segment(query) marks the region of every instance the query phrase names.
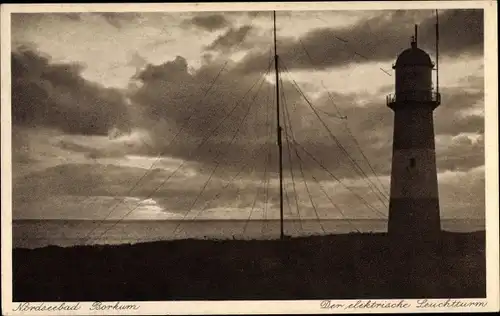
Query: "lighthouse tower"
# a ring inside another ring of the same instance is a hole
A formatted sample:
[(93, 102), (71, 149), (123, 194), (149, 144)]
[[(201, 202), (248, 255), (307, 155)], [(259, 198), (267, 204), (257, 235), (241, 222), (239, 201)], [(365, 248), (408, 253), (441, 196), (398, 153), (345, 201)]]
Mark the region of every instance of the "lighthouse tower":
[(435, 139), (433, 123), (433, 111), (440, 103), (440, 94), (433, 91), (432, 76), (434, 65), (428, 54), (417, 46), (417, 30), (415, 26), (415, 35), (412, 40), (411, 47), (403, 51), (398, 57), (393, 67), (395, 71), (395, 94), (387, 95), (387, 104), (394, 112), (393, 150), (390, 195), (388, 230), (389, 235), (408, 240), (435, 238), (440, 231), (440, 218), (435, 150)]

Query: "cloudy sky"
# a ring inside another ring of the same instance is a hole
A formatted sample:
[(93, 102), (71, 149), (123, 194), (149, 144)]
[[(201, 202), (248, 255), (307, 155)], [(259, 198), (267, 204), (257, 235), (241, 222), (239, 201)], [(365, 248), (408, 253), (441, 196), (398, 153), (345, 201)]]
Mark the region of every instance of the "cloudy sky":
[[(124, 219), (205, 218), (277, 218), (279, 205), (274, 94), (275, 83), (272, 56), (272, 12), (151, 13), (20, 13), (12, 15), (12, 78), (13, 218)], [(321, 218), (382, 218), (386, 216), (392, 146), (393, 112), (385, 105), (385, 96), (393, 91), (394, 79), (392, 65), (398, 53), (409, 46), (415, 23), (419, 25), (418, 44), (435, 59), (434, 10), (409, 11), (337, 11), (277, 12), (278, 53), (282, 62), (282, 104), (289, 114), (280, 118), (292, 128), (287, 130), (298, 142), (291, 150), (284, 144), (285, 187), (290, 205), (285, 201), (285, 216), (292, 218), (316, 218), (309, 194)], [(484, 121), (483, 12), (479, 10), (440, 10), (440, 88), (443, 103), (434, 113), (441, 213), (444, 218), (482, 218), (484, 214)], [(315, 115), (299, 91), (318, 109)], [(321, 124), (318, 114), (331, 132)]]

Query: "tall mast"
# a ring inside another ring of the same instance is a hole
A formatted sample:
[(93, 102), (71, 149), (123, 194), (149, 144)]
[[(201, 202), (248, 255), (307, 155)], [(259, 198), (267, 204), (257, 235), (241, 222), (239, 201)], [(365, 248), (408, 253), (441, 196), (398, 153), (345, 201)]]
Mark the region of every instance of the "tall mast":
[(414, 39), (415, 45), (418, 45), (418, 26), (416, 23), (414, 26)]
[(436, 33), (435, 37), (436, 41), (436, 92), (439, 93), (439, 23), (438, 12), (437, 8), (435, 12), (436, 14), (436, 27), (435, 31)]
[(277, 141), (279, 152), (279, 168), (280, 190), (280, 239), (284, 239), (283, 214), (283, 179), (282, 156), (282, 129), (280, 125), (280, 118), (279, 87), (279, 76), (278, 59), (276, 39), (276, 11), (273, 11), (274, 33), (274, 50), (275, 68), (276, 90), (277, 129)]

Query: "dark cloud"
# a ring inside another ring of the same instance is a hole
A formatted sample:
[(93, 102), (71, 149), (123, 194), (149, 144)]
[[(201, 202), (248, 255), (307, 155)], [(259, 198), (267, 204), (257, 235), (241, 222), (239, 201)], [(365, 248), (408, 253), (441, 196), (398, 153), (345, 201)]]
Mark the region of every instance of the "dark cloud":
[[(260, 76), (254, 74), (243, 77), (230, 65), (217, 77), (222, 65), (208, 64), (195, 73), (189, 73), (187, 63), (184, 58), (178, 57), (174, 60), (158, 66), (149, 65), (138, 76), (142, 85), (131, 98), (141, 107), (147, 127), (153, 134), (154, 144), (146, 154), (155, 154), (159, 152), (179, 158), (201, 162), (204, 166), (214, 166), (218, 163), (226, 169), (237, 169), (259, 150), (271, 153), (271, 165), (276, 165), (277, 154), (275, 130), (268, 127), (275, 123), (274, 85), (265, 82), (253, 103), (256, 109), (251, 111), (247, 119), (243, 120), (248, 102), (244, 102), (231, 113), (231, 110)], [(389, 175), (392, 151), (393, 113), (386, 105), (384, 94), (379, 91), (373, 94), (361, 93), (345, 94), (330, 90), (330, 97), (325, 93), (312, 102), (338, 142), (334, 140), (290, 82), (284, 81), (282, 89), (286, 96), (281, 99), (282, 107), (288, 107), (295, 136), (298, 142), (323, 165), (340, 178), (359, 178), (361, 173), (352, 163), (352, 158), (369, 176), (373, 176), (372, 167), (377, 175)], [(451, 88), (442, 88), (443, 103), (435, 113), (435, 135), (456, 135), (466, 132), (481, 132), (484, 119), (481, 115), (465, 113), (473, 106), (482, 106), (483, 92), (479, 87), (480, 79), (472, 78), (474, 84), (472, 89), (471, 82), (465, 81), (461, 87)], [(303, 168), (315, 173), (319, 179), (330, 178), (319, 165), (299, 149), (304, 164)], [(294, 171), (299, 172), (299, 163), (292, 148), (291, 153)], [(284, 145), (284, 168), (289, 169), (288, 147)], [(444, 160), (457, 154), (457, 152), (441, 152), (439, 158)], [(347, 120), (336, 119), (338, 107)], [(259, 159), (258, 171), (262, 172), (266, 163)], [(205, 93), (216, 76), (216, 83), (206, 96)], [(171, 141), (178, 131), (183, 136)], [(249, 101), (255, 90), (243, 100)], [(264, 62), (260, 68), (263, 73), (265, 66)], [(230, 143), (235, 132), (238, 136)]]
[[(56, 127), (67, 133), (106, 134), (112, 128), (140, 127), (151, 133), (151, 142), (139, 148), (134, 148), (132, 152), (149, 155), (160, 154), (198, 162), (210, 173), (213, 166), (220, 164), (222, 169), (237, 170), (260, 150), (271, 153), (271, 164), (276, 166), (277, 158), (275, 129), (271, 126), (275, 123), (274, 85), (267, 82), (258, 83), (259, 77), (270, 63), (270, 53), (253, 67), (261, 72), (241, 76), (241, 64), (224, 64), (210, 57), (198, 71), (191, 70), (185, 58), (179, 56), (160, 65), (144, 64), (143, 58), (135, 56), (143, 67), (134, 78), (139, 83), (136, 89), (128, 92), (136, 115), (132, 124), (127, 116), (128, 108), (120, 92), (90, 83), (81, 77), (82, 66), (77, 64), (54, 64), (47, 58), (28, 51), (13, 53), (13, 118), (15, 124)], [(351, 95), (330, 91), (335, 103), (349, 120), (339, 120), (319, 112), (340, 144), (367, 173), (372, 174), (362, 155), (367, 157), (377, 174), (386, 176), (390, 172), (393, 114), (387, 107), (382, 93), (371, 95), (360, 93)], [(340, 178), (355, 178), (359, 176), (343, 151), (324, 128), (290, 82), (284, 81), (286, 97), (281, 100), (290, 110), (295, 135), (300, 143), (324, 165)], [(480, 77), (470, 77), (462, 84), (474, 90), (442, 88), (443, 105), (436, 110), (435, 127), (436, 135), (456, 135), (466, 132), (483, 132), (484, 119), (480, 114), (464, 114), (471, 106), (484, 103)], [(388, 15), (376, 15), (366, 27), (372, 32), (381, 32), (391, 20), (406, 21), (412, 12), (399, 11)], [(252, 28), (245, 26), (239, 29), (231, 29), (211, 45), (219, 49), (229, 48), (236, 40), (238, 32), (249, 33)], [(313, 103), (323, 111), (335, 113), (335, 108), (326, 94)], [(306, 169), (317, 172), (320, 178), (327, 177), (318, 165), (301, 152)], [(324, 37), (326, 30), (317, 30), (305, 35), (304, 42)], [(114, 154), (81, 148), (90, 158)], [(447, 11), (443, 13), (443, 22), (457, 18)], [(262, 173), (267, 163), (260, 158), (257, 170)], [(295, 154), (291, 151), (295, 172), (300, 171)], [(289, 167), (288, 148), (285, 148), (285, 168)], [(37, 100), (38, 107), (32, 107), (33, 100)], [(447, 157), (446, 151), (439, 157)], [(387, 37), (396, 36), (389, 33)]]
[[(274, 86), (266, 82), (257, 83), (260, 78), (257, 74), (243, 77), (229, 69), (221, 74), (210, 92), (205, 93), (220, 70), (220, 66), (207, 66), (192, 74), (188, 73), (186, 61), (180, 56), (174, 60), (158, 66), (149, 65), (139, 76), (142, 86), (130, 97), (142, 110), (145, 126), (152, 134), (154, 144), (146, 154), (162, 154), (188, 160), (197, 161), (209, 166), (220, 164), (222, 169), (237, 169), (259, 152), (261, 156), (267, 152), (271, 154), (269, 165), (276, 165), (277, 157), (276, 136), (274, 127), (275, 121)], [(289, 107), (292, 124), (297, 137), (312, 154), (320, 156), (320, 161), (326, 165), (341, 170), (348, 161), (322, 128), (298, 93), (289, 82), (283, 82), (287, 97), (282, 100)], [(336, 174), (342, 176), (355, 176), (350, 169)], [(266, 163), (260, 158), (258, 168), (260, 172), (264, 171)], [(307, 164), (306, 168), (321, 168), (306, 160)], [(352, 99), (344, 97), (351, 106)], [(296, 162), (294, 168), (298, 170), (299, 166)], [(345, 144), (350, 149), (351, 144)], [(285, 167), (289, 167), (286, 160)]]
[(29, 141), (28, 137), (24, 131), (17, 128), (13, 125), (11, 134), (12, 136), (12, 152), (13, 171), (13, 175), (16, 176), (14, 168), (16, 164), (28, 164), (33, 163), (37, 161), (31, 154), (30, 156), (29, 147)]
[[(171, 181), (164, 183), (163, 179), (167, 179), (172, 174), (172, 170), (155, 168), (144, 177), (145, 170), (141, 168), (96, 164), (63, 164), (30, 174), (26, 180), (16, 182), (14, 189), (15, 195), (18, 200), (23, 198), (23, 195), (29, 195), (29, 198), (63, 195), (92, 196), (128, 196), (131, 189), (131, 184), (141, 180), (141, 185), (136, 187), (133, 191), (133, 196), (160, 198), (168, 211), (187, 211), (199, 193), (207, 178), (204, 174), (194, 178), (186, 178), (181, 175), (174, 176)], [(247, 207), (252, 204), (256, 191), (264, 186), (263, 177), (248, 176), (242, 182), (242, 176), (230, 183), (222, 182), (216, 177), (206, 186), (195, 207), (212, 206), (219, 206), (231, 203), (236, 203), (241, 207)], [(271, 188), (267, 194), (277, 196), (276, 188)], [(262, 190), (258, 198), (263, 200), (264, 196)], [(239, 193), (238, 199), (234, 199), (234, 193)], [(220, 190), (224, 185), (225, 191)], [(216, 199), (215, 203), (209, 203)]]
[(122, 129), (128, 129), (130, 125), (126, 103), (123, 95), (119, 90), (102, 87), (83, 78), (80, 74), (84, 68), (81, 64), (54, 63), (47, 57), (42, 56), (31, 50), (20, 50), (11, 53), (12, 69), (12, 119), (14, 125), (54, 127), (70, 134), (107, 134), (110, 129), (114, 127)]
[(435, 131), (436, 135), (450, 135), (455, 136), (461, 133), (484, 133), (484, 118), (483, 114), (479, 114), (471, 111), (471, 110), (484, 108), (484, 93), (483, 89), (471, 91), (461, 87), (449, 88), (444, 87), (440, 90), (442, 97), (441, 105), (435, 110)]
[[(392, 151), (392, 138), (394, 114), (386, 105), (383, 95), (344, 94), (330, 92), (334, 105), (328, 96), (324, 95), (314, 102), (316, 107), (328, 113), (337, 114), (336, 108), (340, 108), (340, 114), (347, 116), (348, 120), (341, 120), (318, 112), (339, 142), (368, 175), (373, 174), (363, 155), (367, 158), (376, 173), (380, 175), (389, 174)], [(434, 119), (435, 133), (437, 138), (450, 137), (456, 137), (464, 133), (484, 135), (484, 116), (470, 110), (484, 108), (484, 94), (482, 90), (471, 89), (466, 83), (465, 86), (441, 89), (442, 97), (442, 104), (435, 112)], [(314, 156), (337, 175), (341, 177), (358, 177), (358, 173), (354, 170), (345, 153), (335, 143), (322, 126), (306, 128), (310, 131), (306, 133), (303, 125), (302, 130), (302, 143)], [(466, 170), (484, 164), (484, 144), (480, 142), (470, 143), (450, 144), (439, 150), (437, 157), (440, 170)], [(311, 115), (304, 112), (297, 115), (303, 119)], [(315, 118), (316, 125), (320, 125), (319, 121)], [(292, 126), (299, 126), (295, 122)], [(315, 163), (310, 161), (314, 168)], [(361, 101), (367, 99), (371, 101)], [(473, 154), (472, 158), (467, 158)]]
[[(420, 19), (418, 38), (419, 45), (433, 55), (435, 44), (435, 18), (432, 10), (424, 11), (385, 11), (360, 22), (354, 26), (336, 29), (328, 28), (321, 28), (312, 30), (298, 39), (292, 37), (279, 39), (278, 53), (290, 69), (310, 69), (323, 70), (328, 68), (346, 66), (355, 62), (392, 62), (398, 53), (409, 47), (410, 39), (414, 32), (414, 22), (416, 18)], [(443, 56), (454, 57), (466, 54), (481, 55), (483, 51), (483, 11), (475, 9), (460, 10), (443, 10), (440, 15), (440, 52)], [(265, 52), (254, 52), (246, 57), (239, 67), (242, 72), (253, 72), (253, 65), (265, 59)]]
[(133, 53), (127, 65), (131, 66), (137, 69), (140, 69), (146, 65), (147, 65), (147, 63), (146, 59), (142, 56), (141, 56), (137, 51)]
[(60, 140), (55, 146), (60, 148), (71, 152), (75, 152), (84, 154), (86, 158), (93, 159), (103, 158), (118, 157), (123, 157), (125, 154), (124, 148), (113, 148), (113, 146), (108, 146), (104, 148), (97, 148), (89, 146), (78, 144), (78, 143), (66, 140)]
[(250, 11), (246, 12), (248, 16), (254, 18), (263, 13), (265, 11)]
[(12, 24), (13, 30), (26, 28), (37, 27), (40, 22), (50, 20), (65, 20), (73, 22), (81, 22), (85, 17), (92, 16), (96, 16), (101, 18), (115, 28), (120, 29), (128, 23), (132, 22), (141, 16), (141, 13), (127, 12), (63, 12), (52, 12), (48, 13), (13, 13)]
[[(461, 56), (465, 53), (469, 53), (475, 55), (482, 55), (484, 47), (484, 11), (481, 9), (464, 9), (460, 10), (446, 10), (439, 16), (440, 49), (446, 56), (455, 57)], [(434, 30), (433, 19), (428, 19), (422, 23), (419, 32), (423, 32), (424, 39), (423, 43), (424, 47), (435, 47), (431, 41)]]
[[(230, 208), (233, 216), (238, 214), (238, 209), (245, 209), (240, 212), (247, 215), (251, 208), (254, 216), (267, 210), (266, 216), (276, 211), (279, 207), (279, 190), (276, 182), (268, 183), (270, 175), (262, 173), (255, 175), (247, 174), (243, 177), (233, 177), (234, 181), (222, 181), (215, 176), (206, 186), (207, 175), (200, 175), (195, 178), (176, 178), (164, 184), (161, 180), (170, 177), (171, 171), (157, 168), (143, 178), (144, 170), (139, 168), (110, 165), (88, 164), (64, 164), (30, 174), (29, 181), (19, 181), (14, 184), (14, 203), (20, 208), (27, 202), (36, 199), (56, 199), (61, 196), (81, 196), (85, 197), (102, 196), (116, 197), (129, 196), (144, 198), (152, 198), (167, 212), (185, 215), (192, 210), (191, 215), (206, 216), (206, 211), (213, 208), (217, 209)], [(295, 207), (295, 197), (299, 204), (300, 216), (316, 217), (314, 211), (310, 204), (309, 197), (305, 190), (302, 180), (298, 179), (294, 190), (287, 179), (287, 195), (286, 216), (297, 215)], [(76, 210), (78, 216), (86, 218), (86, 212), (93, 213), (95, 205), (102, 203), (91, 198), (80, 204)], [(315, 204), (320, 214), (331, 213), (331, 203), (322, 196), (316, 194)], [(108, 209), (112, 209), (118, 206), (124, 207), (120, 198), (116, 198)], [(141, 184), (130, 193), (130, 183), (142, 179)], [(128, 206), (129, 211), (140, 205), (138, 201)], [(311, 188), (317, 186), (309, 177), (308, 184)], [(103, 209), (103, 214), (98, 215), (108, 214), (108, 210)], [(357, 203), (351, 203), (351, 207)]]
[(161, 81), (165, 81), (174, 82), (178, 80), (183, 82), (191, 76), (188, 72), (188, 65), (186, 59), (178, 55), (173, 61), (169, 61), (163, 64), (157, 66), (149, 64), (145, 68), (145, 69), (136, 75), (135, 79), (139, 79), (144, 83), (148, 83)]
[[(128, 151), (138, 154), (170, 156), (197, 163), (195, 168), (202, 174), (210, 174), (215, 166), (218, 172), (237, 172), (246, 164), (254, 164), (254, 169), (249, 168), (244, 173), (263, 172), (267, 166), (270, 175), (276, 176), (277, 166), (277, 155), (275, 123), (274, 85), (260, 80), (259, 73), (242, 77), (230, 63), (220, 72), (223, 66), (216, 61), (205, 65), (197, 71), (190, 73), (188, 62), (179, 56), (173, 60), (159, 65), (148, 65), (135, 76), (140, 86), (129, 94), (138, 116), (134, 118), (134, 125), (150, 132), (151, 141)], [(393, 115), (380, 91), (374, 94), (344, 94), (330, 90), (330, 96), (324, 94), (312, 102), (320, 115), (343, 148), (334, 141), (290, 82), (284, 81), (282, 88), (286, 97), (282, 97), (282, 108), (287, 107), (297, 141), (324, 166), (339, 178), (360, 178), (360, 173), (349, 159), (354, 159), (367, 175), (373, 176), (372, 167), (378, 176), (390, 174)], [(464, 82), (464, 87), (442, 88), (443, 104), (435, 111), (435, 134), (455, 136), (465, 132), (484, 132), (484, 119), (479, 115), (466, 113), (473, 105), (482, 107), (483, 94), (478, 77)], [(473, 150), (477, 144), (461, 144), (439, 152), (438, 161), (441, 170), (461, 170), (480, 165), (482, 160), (461, 160), (456, 158), (460, 150)], [(34, 122), (19, 116), (20, 107), (13, 114), (15, 122), (32, 125), (36, 123), (61, 129), (67, 132), (82, 133), (82, 127), (59, 122), (39, 120), (43, 117), (40, 113), (32, 114)], [(91, 159), (125, 154), (124, 149), (114, 150), (99, 150), (66, 142), (59, 144), (61, 148), (84, 153)], [(331, 180), (331, 176), (299, 148), (303, 169), (322, 180)], [(284, 147), (284, 168), (289, 171), (291, 154), (294, 173), (298, 177), (301, 166), (294, 150), (289, 153), (286, 141)], [(56, 71), (57, 75), (38, 75), (34, 78), (49, 78), (51, 85), (65, 86), (72, 81)], [(30, 67), (32, 73), (44, 73), (50, 63), (46, 60)], [(109, 120), (101, 129), (91, 132), (103, 134), (122, 121)], [(348, 120), (341, 120), (324, 113), (337, 114), (336, 106)], [(77, 64), (68, 70), (77, 80), (80, 69)], [(77, 116), (85, 118), (78, 106), (77, 111), (65, 117)], [(50, 94), (51, 98), (47, 97), (38, 100), (57, 100), (58, 94)], [(44, 101), (42, 109), (48, 108), (49, 101)], [(263, 74), (268, 65), (260, 65)], [(45, 87), (41, 84), (34, 84), (35, 88)], [(46, 96), (48, 89), (40, 89)], [(215, 84), (208, 90), (216, 77)], [(32, 90), (23, 89), (33, 94)], [(368, 158), (369, 166), (364, 157)]]
[(238, 28), (231, 28), (223, 34), (217, 37), (211, 44), (206, 47), (206, 50), (226, 51), (232, 48), (240, 43), (244, 41), (253, 28), (253, 27), (249, 25), (245, 25)]
[[(27, 176), (26, 180), (17, 182), (20, 183), (13, 189), (17, 196), (28, 194), (40, 197), (54, 195), (108, 195), (123, 194), (130, 189), (130, 183), (140, 177), (140, 174), (144, 174), (144, 170), (137, 168), (131, 168), (91, 164), (86, 165), (78, 164), (65, 164), (49, 168), (45, 170), (33, 173)], [(150, 176), (149, 178), (144, 180), (151, 180)]]
[[(377, 96), (372, 96), (373, 101), (360, 107), (362, 96), (348, 95), (342, 95), (338, 93), (330, 93), (337, 107), (341, 109), (341, 115), (346, 116), (346, 121), (330, 116), (318, 111), (319, 115), (328, 127), (328, 132), (309, 108), (307, 116), (314, 122), (308, 127), (309, 133), (303, 132), (301, 143), (304, 148), (339, 178), (357, 178), (364, 175), (358, 168), (362, 169), (367, 175), (373, 176), (372, 167), (378, 176), (390, 173), (390, 165), (392, 125), (392, 113), (385, 105), (383, 100), (377, 101)], [(324, 96), (315, 102), (315, 108), (324, 109), (326, 113), (332, 113), (337, 114), (335, 108), (328, 97)], [(307, 158), (307, 167), (321, 171), (321, 167), (311, 159)], [(307, 154), (301, 152), (302, 156), (308, 157)], [(369, 165), (364, 157), (368, 159)]]
[[(484, 70), (481, 76), (468, 75), (458, 81), (463, 85), (466, 86), (472, 89), (481, 90), (479, 91), (484, 92)], [(484, 65), (482, 64), (481, 63), (480, 69), (484, 69)]]
[(52, 20), (57, 19), (67, 20), (75, 22), (80, 22), (82, 19), (82, 13), (74, 12), (52, 12), (42, 13), (38, 12), (34, 13), (12, 13), (12, 30), (27, 28), (25, 27), (36, 27), (41, 21), (46, 20)]
[(81, 21), (81, 13), (72, 13), (69, 12), (65, 13), (54, 13), (52, 14), (57, 14), (62, 16), (70, 20), (77, 21)]
[(227, 19), (221, 14), (200, 14), (202, 15), (197, 15), (184, 22), (193, 25), (201, 29), (212, 32), (226, 27), (230, 26), (231, 24), (228, 19)]
[(442, 148), (438, 147), (436, 151), (438, 171), (466, 171), (476, 167), (483, 166), (485, 163), (485, 159), (484, 136), (482, 135), (475, 141), (465, 134), (459, 134), (451, 139), (446, 147)]
[[(263, 108), (265, 104), (269, 104), (271, 86), (267, 83), (257, 74), (251, 76), (243, 77), (237, 75), (228, 70), (220, 72), (223, 65), (215, 63), (203, 67), (194, 73), (190, 73), (185, 59), (179, 56), (175, 60), (159, 65), (149, 65), (136, 76), (142, 86), (131, 96), (132, 100), (140, 107), (145, 118), (158, 122), (164, 122), (168, 129), (175, 131), (181, 129), (188, 139), (183, 139), (179, 146), (183, 146), (187, 141), (200, 140), (210, 131), (218, 129), (214, 136), (215, 142), (227, 142), (238, 128), (243, 135), (254, 129), (258, 130), (263, 123), (266, 113), (258, 110)], [(156, 134), (161, 137), (161, 142), (166, 141), (171, 134), (163, 129)], [(229, 116), (221, 126), (216, 128), (225, 116)], [(262, 74), (269, 64), (269, 60), (262, 67)], [(249, 112), (247, 119), (243, 121), (244, 115)]]
[(137, 19), (140, 15), (139, 13), (129, 12), (98, 12), (93, 14), (101, 17), (108, 23), (118, 29), (122, 28), (124, 24), (128, 23)]

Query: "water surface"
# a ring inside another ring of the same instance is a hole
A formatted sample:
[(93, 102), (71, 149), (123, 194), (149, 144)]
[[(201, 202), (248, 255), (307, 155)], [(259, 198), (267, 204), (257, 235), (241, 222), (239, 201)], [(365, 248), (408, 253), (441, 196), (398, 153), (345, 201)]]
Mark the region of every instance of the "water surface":
[[(279, 220), (159, 220), (100, 221), (80, 220), (14, 220), (12, 225), (13, 247), (34, 248), (50, 245), (69, 246), (87, 244), (116, 244), (187, 238), (248, 239), (266, 239), (279, 238), (280, 225)], [(284, 225), (285, 234), (291, 236), (305, 236), (315, 234), (343, 234), (353, 232), (387, 232), (387, 221), (375, 219), (359, 219), (355, 220), (337, 219), (319, 220), (285, 220)], [(441, 220), (441, 225), (443, 230), (455, 232), (463, 232), (484, 230), (485, 224), (483, 219), (462, 219), (448, 220)]]

